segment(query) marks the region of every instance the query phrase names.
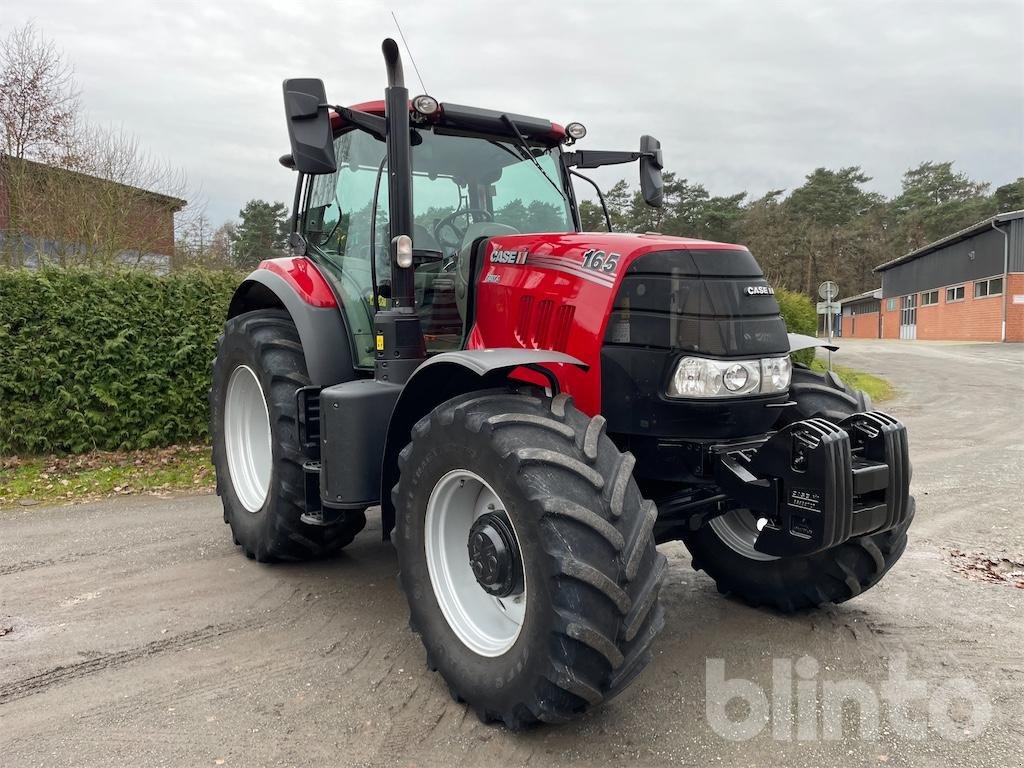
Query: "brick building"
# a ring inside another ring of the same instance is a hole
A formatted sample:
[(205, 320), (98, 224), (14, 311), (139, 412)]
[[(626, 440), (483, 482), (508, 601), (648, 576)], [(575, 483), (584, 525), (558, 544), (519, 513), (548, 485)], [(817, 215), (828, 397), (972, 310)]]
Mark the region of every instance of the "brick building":
[(844, 338), (880, 338), (881, 328), (881, 319), (880, 308), (882, 289), (876, 289), (841, 300), (841, 309), (840, 336)]
[(112, 262), (144, 266), (159, 272), (169, 268), (174, 251), (174, 215), (187, 204), (184, 200), (81, 173), (0, 154), (0, 264), (34, 267), (46, 262), (61, 264)]
[[(1024, 342), (1024, 210), (996, 215), (875, 268), (882, 282), (875, 324), (882, 338)], [(854, 316), (852, 310), (860, 305), (869, 310), (872, 305), (861, 296), (844, 301), (843, 335), (874, 338), (870, 334), (869, 311)], [(846, 305), (851, 306), (851, 333), (846, 334)], [(856, 318), (857, 332), (852, 329)]]

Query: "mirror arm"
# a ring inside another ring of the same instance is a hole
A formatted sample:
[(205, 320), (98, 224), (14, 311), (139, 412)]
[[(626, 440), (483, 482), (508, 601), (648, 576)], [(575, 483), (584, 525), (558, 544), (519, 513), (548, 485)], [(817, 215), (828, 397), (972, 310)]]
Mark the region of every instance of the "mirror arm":
[(381, 142), (386, 141), (386, 118), (340, 106), (330, 106), (346, 122), (368, 133)]
[(576, 151), (563, 153), (563, 161), (566, 166), (574, 166), (579, 168), (590, 169), (609, 165), (629, 163), (644, 158), (649, 158), (661, 162), (657, 152), (632, 152), (580, 150)]
[(640, 159), (643, 155), (638, 152), (612, 151), (579, 150), (564, 153), (564, 163), (568, 166), (574, 166), (587, 169), (609, 165), (629, 163)]
[(571, 168), (567, 168), (568, 172), (573, 176), (580, 178), (589, 183), (595, 190), (601, 204), (608, 232), (613, 231), (609, 213), (604, 196), (599, 186), (595, 181)]
[[(300, 171), (296, 183), (296, 188), (293, 200), (293, 204), (289, 223), (290, 233), (295, 234), (298, 230), (298, 221), (299, 209), (301, 205), (301, 201), (305, 174)], [(290, 167), (294, 168), (294, 161)]]

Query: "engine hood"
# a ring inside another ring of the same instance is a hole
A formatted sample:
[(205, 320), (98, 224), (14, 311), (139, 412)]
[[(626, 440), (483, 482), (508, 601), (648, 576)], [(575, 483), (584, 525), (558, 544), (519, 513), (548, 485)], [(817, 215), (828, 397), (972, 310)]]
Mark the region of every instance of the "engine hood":
[(497, 236), (490, 240), (490, 251), (526, 251), (528, 255), (547, 256), (578, 261), (582, 266), (582, 257), (587, 252), (599, 251), (617, 258), (616, 266), (604, 272), (610, 275), (617, 274), (634, 259), (653, 251), (711, 250), (716, 251), (746, 251), (745, 246), (710, 241), (664, 235), (655, 233), (641, 234), (609, 233), (605, 232), (589, 233), (576, 233), (536, 234)]
[[(631, 343), (660, 349), (663, 357), (683, 352), (729, 356), (749, 351), (786, 352), (788, 347), (775, 299), (755, 260), (744, 246), (654, 234), (566, 233), (494, 236), (478, 252), (473, 316), (475, 321), (468, 340), (468, 348), (513, 347), (559, 350), (590, 364), (589, 372), (559, 371), (565, 387), (588, 414), (600, 412), (600, 367), (604, 343), (630, 343), (630, 338), (618, 336), (624, 319), (636, 329)], [(753, 349), (745, 323), (756, 322), (764, 326), (756, 331), (758, 350)]]

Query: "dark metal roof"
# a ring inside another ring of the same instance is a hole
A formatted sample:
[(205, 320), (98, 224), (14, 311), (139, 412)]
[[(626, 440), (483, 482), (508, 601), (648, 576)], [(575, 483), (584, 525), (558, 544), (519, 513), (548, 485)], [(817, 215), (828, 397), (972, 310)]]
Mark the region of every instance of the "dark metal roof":
[(1000, 213), (979, 222), (897, 258), (884, 263), (875, 267), (872, 272), (882, 272), (893, 267), (926, 255), (942, 247), (967, 238), (991, 228), (993, 224), (1024, 218), (1024, 210)]
[(5, 153), (0, 153), (0, 163), (5, 162), (22, 164), (31, 168), (39, 169), (42, 173), (62, 174), (94, 182), (132, 190), (144, 196), (152, 199), (176, 212), (181, 210), (188, 204), (186, 200), (130, 185), (125, 184), (82, 172), (22, 158), (16, 158)]
[(839, 300), (838, 303), (843, 304), (852, 303), (864, 300), (873, 299), (880, 300), (882, 297), (882, 289), (878, 288)]

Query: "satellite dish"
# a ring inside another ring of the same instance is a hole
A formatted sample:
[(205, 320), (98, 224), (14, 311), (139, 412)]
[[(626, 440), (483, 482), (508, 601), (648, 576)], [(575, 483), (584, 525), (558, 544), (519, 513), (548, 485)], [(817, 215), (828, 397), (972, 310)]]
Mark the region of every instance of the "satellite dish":
[(831, 302), (833, 299), (838, 297), (838, 286), (834, 281), (828, 280), (820, 284), (818, 291), (820, 297), (827, 302)]

